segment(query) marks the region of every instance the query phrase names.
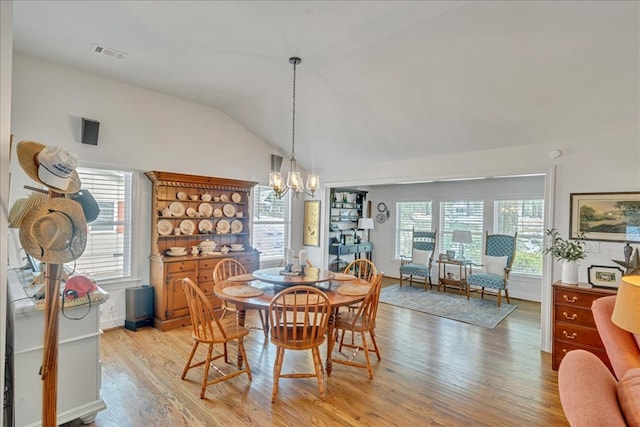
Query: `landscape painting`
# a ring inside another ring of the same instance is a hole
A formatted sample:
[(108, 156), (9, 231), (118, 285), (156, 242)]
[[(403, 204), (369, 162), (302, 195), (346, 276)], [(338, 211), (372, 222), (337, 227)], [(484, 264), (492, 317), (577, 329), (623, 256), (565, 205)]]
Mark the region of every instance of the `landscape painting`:
[(631, 242), (640, 242), (640, 192), (617, 192), (615, 193), (571, 193), (570, 198), (571, 216), (570, 225), (570, 237), (574, 239), (578, 238), (580, 233), (584, 233), (584, 239), (589, 240)]

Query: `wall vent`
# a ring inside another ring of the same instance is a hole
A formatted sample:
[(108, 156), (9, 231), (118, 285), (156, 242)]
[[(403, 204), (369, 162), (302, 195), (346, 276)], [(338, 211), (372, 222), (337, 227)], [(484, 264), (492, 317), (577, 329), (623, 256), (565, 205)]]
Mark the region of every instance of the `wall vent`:
[(94, 44), (92, 47), (92, 51), (96, 53), (105, 55), (119, 60), (123, 60), (127, 58), (129, 54), (114, 49)]

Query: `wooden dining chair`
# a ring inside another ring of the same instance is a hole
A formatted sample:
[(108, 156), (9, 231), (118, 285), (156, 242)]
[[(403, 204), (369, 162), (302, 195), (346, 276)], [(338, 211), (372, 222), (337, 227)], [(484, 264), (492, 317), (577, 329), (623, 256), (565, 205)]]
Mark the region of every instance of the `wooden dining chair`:
[[(328, 298), (325, 293), (314, 287), (301, 285), (290, 287), (280, 292), (274, 297), (269, 306), (269, 310), (271, 325), (271, 343), (277, 346), (277, 353), (273, 373), (273, 380), (272, 403), (277, 399), (279, 378), (304, 378), (317, 377), (320, 398), (324, 398), (324, 370), (319, 348), (324, 342), (331, 308)], [(281, 374), (285, 350), (311, 350), (314, 365), (315, 373), (295, 373)]]
[[(182, 282), (183, 289), (186, 295), (191, 319), (193, 346), (181, 377), (184, 380), (189, 370), (196, 367), (204, 366), (204, 372), (201, 385), (200, 399), (204, 398), (206, 387), (237, 376), (246, 373), (251, 382), (252, 377), (249, 364), (244, 347), (243, 338), (249, 334), (249, 330), (237, 324), (235, 319), (224, 320), (219, 318), (210, 301), (199, 287), (190, 278), (184, 278)], [(240, 364), (237, 371), (226, 374), (213, 364), (213, 361), (223, 357), (227, 360), (227, 342), (237, 341), (237, 348), (244, 362), (244, 370)], [(202, 361), (192, 362), (200, 343), (208, 346), (206, 358)], [(208, 380), (210, 366), (221, 375), (213, 380)], [(213, 351), (216, 344), (222, 345), (224, 349), (222, 353), (213, 355)]]
[[(234, 259), (230, 258), (226, 258), (218, 263), (214, 268), (213, 275), (214, 282), (217, 284), (222, 281), (226, 280), (230, 277), (248, 273), (241, 263)], [(258, 309), (258, 313), (262, 327), (262, 329), (266, 337), (268, 334), (268, 317), (265, 311)], [(224, 318), (227, 312), (238, 312), (235, 306), (223, 300), (222, 305), (222, 313), (221, 318)]]
[(344, 274), (352, 275), (372, 283), (375, 278), (377, 274), (377, 269), (374, 263), (366, 259), (362, 258), (363, 259), (356, 259), (348, 264), (344, 270)]
[[(379, 349), (375, 337), (376, 318), (383, 274), (379, 274), (374, 278), (373, 283), (358, 310), (354, 312), (345, 312), (336, 317), (334, 328), (334, 340), (340, 336), (340, 341), (338, 352), (342, 351), (343, 347), (355, 349), (349, 359), (336, 359), (330, 354), (332, 362), (368, 369), (369, 378), (373, 380), (373, 372), (369, 352), (374, 352), (379, 360), (381, 360)], [(346, 330), (352, 333), (352, 337), (356, 334), (360, 335), (360, 344), (348, 344), (344, 343), (344, 338)], [(366, 360), (366, 364), (354, 361), (359, 350), (363, 351)], [(369, 347), (366, 336), (368, 333), (371, 340), (372, 347)]]

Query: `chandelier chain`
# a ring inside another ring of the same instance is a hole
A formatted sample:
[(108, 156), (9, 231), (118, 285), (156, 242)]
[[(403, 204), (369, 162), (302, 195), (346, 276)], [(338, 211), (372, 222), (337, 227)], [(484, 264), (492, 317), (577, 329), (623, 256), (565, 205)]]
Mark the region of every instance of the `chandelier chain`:
[(296, 94), (296, 67), (299, 61), (293, 60), (293, 79), (292, 102), (292, 144), (291, 161), (295, 161), (295, 116)]

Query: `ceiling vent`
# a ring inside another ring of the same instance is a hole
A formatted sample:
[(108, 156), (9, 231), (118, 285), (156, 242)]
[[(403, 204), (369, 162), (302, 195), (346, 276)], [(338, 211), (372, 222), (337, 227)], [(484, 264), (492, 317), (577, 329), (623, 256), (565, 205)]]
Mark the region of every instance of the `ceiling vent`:
[(114, 49), (94, 44), (92, 47), (92, 51), (96, 53), (106, 55), (106, 56), (120, 60), (125, 60), (128, 56), (128, 54)]

